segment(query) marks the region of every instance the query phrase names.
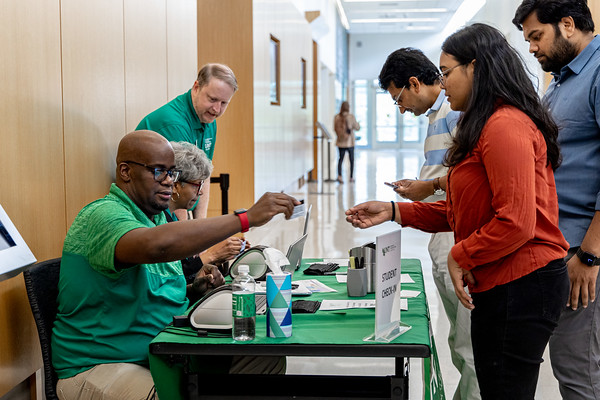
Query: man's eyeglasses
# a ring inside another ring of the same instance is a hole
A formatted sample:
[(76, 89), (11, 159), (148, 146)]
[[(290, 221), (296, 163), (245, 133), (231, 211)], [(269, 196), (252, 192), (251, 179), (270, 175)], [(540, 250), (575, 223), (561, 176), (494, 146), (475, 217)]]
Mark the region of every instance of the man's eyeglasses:
[(401, 106), (400, 102), (400, 98), (406, 86), (403, 86), (401, 90), (398, 95), (394, 98), (394, 105), (397, 106)]
[(200, 193), (202, 189), (204, 184), (204, 180), (201, 180), (199, 184), (192, 182), (181, 180), (180, 182), (189, 184), (197, 187), (197, 195), (200, 195)]
[(456, 68), (462, 65), (466, 65), (464, 64), (459, 64), (452, 67), (439, 72), (438, 75), (439, 78), (442, 84), (445, 84), (445, 80), (446, 80), (450, 72), (451, 71)]
[(122, 162), (135, 164), (144, 167), (153, 172), (155, 181), (160, 182), (164, 181), (168, 175), (172, 179), (174, 183), (177, 182), (181, 173), (181, 170), (173, 169), (168, 169), (156, 167), (149, 166), (145, 164), (134, 161), (124, 161)]

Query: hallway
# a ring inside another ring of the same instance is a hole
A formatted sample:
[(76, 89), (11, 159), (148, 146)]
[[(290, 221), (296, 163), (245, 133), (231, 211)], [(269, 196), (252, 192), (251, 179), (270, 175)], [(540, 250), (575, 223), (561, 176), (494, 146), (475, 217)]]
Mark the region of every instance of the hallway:
[[(355, 229), (344, 220), (344, 211), (353, 205), (369, 200), (402, 201), (384, 182), (416, 177), (423, 162), (422, 150), (357, 150), (355, 164), (355, 182), (340, 184), (336, 182), (327, 182), (322, 185), (311, 183), (304, 186), (301, 192), (291, 194), (313, 206), (304, 254), (305, 258), (315, 257), (336, 258), (346, 257), (350, 248), (375, 240), (376, 236), (401, 228), (397, 224), (389, 222), (366, 230)], [(451, 361), (447, 341), (449, 324), (431, 275), (431, 264), (427, 250), (429, 234), (408, 228), (402, 230), (402, 258), (420, 258), (423, 269), (427, 299), (447, 398), (451, 399), (460, 376)], [(368, 370), (374, 375), (393, 374), (393, 359), (373, 359), (289, 357), (287, 373), (295, 374), (327, 373), (353, 375), (364, 374)], [(302, 218), (285, 222), (282, 217), (277, 217), (267, 225), (253, 230), (248, 236), (252, 243), (266, 244), (284, 250), (302, 231)], [(556, 400), (560, 398), (556, 381), (552, 374), (548, 355), (546, 351), (540, 374), (536, 400)], [(410, 381), (409, 390), (411, 399), (421, 399), (423, 395), (421, 379), (421, 363), (419, 359), (411, 359)], [(347, 166), (346, 160), (344, 179), (347, 183)], [(336, 173), (332, 165), (332, 176)]]

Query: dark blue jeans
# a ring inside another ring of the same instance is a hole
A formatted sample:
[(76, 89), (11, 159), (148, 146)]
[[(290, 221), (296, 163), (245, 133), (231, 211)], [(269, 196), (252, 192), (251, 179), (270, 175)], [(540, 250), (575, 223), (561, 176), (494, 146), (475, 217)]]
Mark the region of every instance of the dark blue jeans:
[(570, 287), (567, 269), (563, 258), (551, 262), (544, 267), (514, 281), (493, 288), (484, 292), (472, 294), (474, 309), (471, 315), (471, 330), (475, 367), (480, 388), (482, 400), (498, 399), (507, 400), (534, 399), (542, 356), (551, 335), (557, 324), (561, 311), (566, 303)]

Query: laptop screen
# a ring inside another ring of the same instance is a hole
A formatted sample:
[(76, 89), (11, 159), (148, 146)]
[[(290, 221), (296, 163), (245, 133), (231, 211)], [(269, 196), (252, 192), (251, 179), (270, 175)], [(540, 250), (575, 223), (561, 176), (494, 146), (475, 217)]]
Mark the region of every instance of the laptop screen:
[(0, 281), (15, 276), (23, 270), (27, 266), (35, 262), (36, 259), (2, 207), (0, 205)]
[(312, 205), (309, 205), (307, 209), (306, 209), (304, 225), (303, 230), (303, 235), (306, 235), (308, 231), (308, 226), (310, 218), (311, 208), (312, 210)]
[(290, 263), (289, 270), (286, 266), (286, 271), (292, 273), (292, 274), (299, 268), (301, 263), (304, 245), (307, 238), (307, 234), (304, 235), (289, 246), (286, 256)]

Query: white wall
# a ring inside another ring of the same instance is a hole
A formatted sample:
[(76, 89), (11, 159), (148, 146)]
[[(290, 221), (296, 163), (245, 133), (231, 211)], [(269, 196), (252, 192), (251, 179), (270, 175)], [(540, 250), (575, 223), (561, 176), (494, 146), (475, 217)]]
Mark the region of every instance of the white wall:
[(350, 67), (349, 76), (351, 81), (358, 79), (376, 79), (388, 55), (399, 48), (406, 47), (413, 47), (422, 50), (437, 66), (439, 57), (442, 38), (438, 38), (437, 35), (425, 35), (424, 34), (364, 34), (350, 35), (350, 44), (349, 49)]
[(517, 7), (521, 4), (521, 0), (508, 0), (498, 1), (488, 0), (485, 7), (479, 13), (475, 15), (472, 22), (480, 22), (489, 24), (497, 28), (502, 31), (511, 45), (518, 50), (530, 72), (535, 76), (534, 83), (538, 86), (538, 90), (543, 91), (543, 77), (544, 73), (536, 59), (528, 50), (528, 44), (524, 39), (523, 34), (512, 24), (512, 20)]
[[(335, 0), (292, 0), (292, 3), (303, 13), (309, 11), (320, 11), (319, 32), (319, 36), (313, 37), (319, 46), (319, 61), (335, 74), (336, 70), (336, 34), (336, 25), (338, 22), (337, 9), (335, 4)], [(326, 25), (327, 32), (323, 34), (323, 26)]]
[[(445, 37), (438, 33), (434, 34), (362, 34), (350, 35), (349, 57), (350, 61), (350, 80), (363, 79), (376, 79), (383, 64), (390, 53), (402, 47), (413, 47), (421, 49), (436, 65), (438, 64), (441, 45)], [(511, 22), (515, 11), (522, 0), (487, 0), (486, 4), (473, 18), (470, 22), (481, 22), (489, 24), (501, 30), (506, 36), (508, 40), (522, 55), (530, 71), (538, 76), (542, 76), (542, 71), (534, 57), (528, 53), (528, 47), (521, 33)]]

